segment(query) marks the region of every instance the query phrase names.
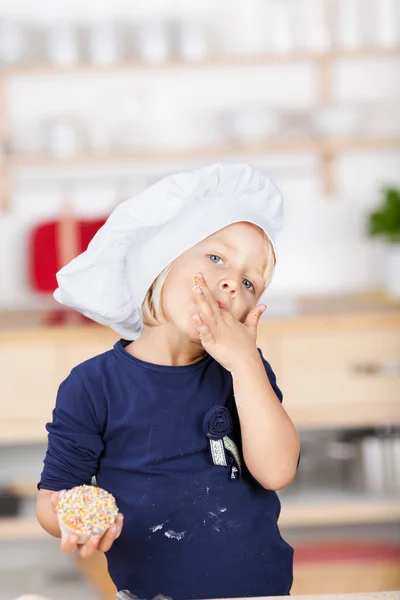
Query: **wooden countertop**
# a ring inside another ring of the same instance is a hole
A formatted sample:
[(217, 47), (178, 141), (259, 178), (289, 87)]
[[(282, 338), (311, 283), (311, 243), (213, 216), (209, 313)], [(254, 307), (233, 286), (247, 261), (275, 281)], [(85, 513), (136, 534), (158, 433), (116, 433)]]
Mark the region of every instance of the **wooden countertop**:
[(300, 314), (306, 316), (351, 314), (365, 312), (391, 312), (400, 310), (400, 302), (389, 298), (381, 291), (377, 290), (371, 290), (361, 293), (333, 294), (316, 296), (312, 295), (299, 297)]
[[(267, 310), (261, 318), (261, 322), (272, 326), (276, 323), (282, 324), (287, 323), (292, 326), (297, 323), (314, 319), (337, 318), (352, 316), (357, 317), (377, 316), (378, 314), (396, 317), (400, 314), (400, 302), (388, 299), (382, 292), (372, 290), (362, 293), (334, 294), (315, 296), (301, 296), (294, 298), (287, 297), (279, 299), (271, 297), (271, 302), (269, 308), (267, 300)], [(20, 310), (0, 310), (0, 331), (50, 329), (76, 329), (77, 325), (50, 325), (49, 317), (56, 311), (60, 311), (62, 307), (54, 301), (50, 309)], [(87, 320), (88, 331), (93, 330), (97, 333), (99, 329), (107, 329)]]
[[(252, 600), (282, 600), (282, 598), (295, 598), (305, 600), (400, 600), (400, 591), (394, 590), (396, 591), (391, 591), (367, 593), (358, 593), (336, 594), (310, 595), (303, 595), (283, 596), (273, 597), (257, 598)], [(249, 600), (244, 598), (237, 598), (236, 600)], [(224, 599), (228, 600), (232, 599)]]

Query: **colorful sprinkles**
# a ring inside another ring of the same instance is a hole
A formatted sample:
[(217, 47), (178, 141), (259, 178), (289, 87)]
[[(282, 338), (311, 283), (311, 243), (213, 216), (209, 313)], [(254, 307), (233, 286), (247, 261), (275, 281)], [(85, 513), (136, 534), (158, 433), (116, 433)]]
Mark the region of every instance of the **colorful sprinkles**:
[(103, 533), (115, 520), (118, 514), (118, 509), (116, 505), (114, 496), (102, 488), (90, 485), (82, 485), (62, 492), (56, 509), (59, 519), (72, 529), (78, 533), (91, 535)]

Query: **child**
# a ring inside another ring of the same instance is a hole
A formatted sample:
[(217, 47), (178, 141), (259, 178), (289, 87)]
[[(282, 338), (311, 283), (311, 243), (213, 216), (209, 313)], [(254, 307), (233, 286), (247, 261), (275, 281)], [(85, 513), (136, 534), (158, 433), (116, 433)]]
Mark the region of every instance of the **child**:
[[(127, 589), (143, 599), (162, 593), (176, 600), (288, 595), (292, 584), (293, 549), (282, 539), (277, 524), (281, 506), (276, 492), (294, 479), (299, 455), (299, 436), (282, 406), (282, 396), (271, 368), (256, 345), (257, 324), (265, 305), (257, 304), (271, 278), (275, 262), (275, 233), (281, 227), (282, 197), (272, 182), (247, 164), (219, 164), (165, 178), (135, 198), (120, 204), (91, 241), (87, 250), (58, 272), (55, 298), (116, 331), (122, 337), (112, 349), (75, 367), (59, 389), (52, 422), (48, 424), (48, 446), (38, 490), (37, 518), (50, 534), (61, 537), (54, 510), (59, 490), (90, 483), (95, 475), (97, 484), (114, 495), (121, 514), (100, 540), (95, 536), (77, 549), (84, 558), (97, 548), (106, 553), (109, 572), (118, 590)], [(76, 546), (76, 535), (61, 541), (64, 552), (71, 552)]]

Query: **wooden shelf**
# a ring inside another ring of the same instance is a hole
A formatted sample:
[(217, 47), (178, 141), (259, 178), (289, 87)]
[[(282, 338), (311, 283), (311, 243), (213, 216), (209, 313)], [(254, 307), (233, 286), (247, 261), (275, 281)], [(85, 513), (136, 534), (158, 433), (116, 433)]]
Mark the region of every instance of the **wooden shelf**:
[(36, 496), (37, 491), (36, 482), (27, 480), (16, 480), (6, 487), (8, 492), (19, 497), (31, 498)]
[(279, 526), (297, 528), (310, 526), (355, 525), (379, 523), (398, 523), (400, 519), (400, 498), (369, 498), (364, 495), (342, 496), (336, 493), (330, 501), (322, 499), (318, 500), (318, 496), (314, 497), (311, 493), (297, 501), (288, 497), (281, 499), (282, 505), (282, 510), (279, 522)]
[(0, 434), (0, 446), (18, 445), (41, 444), (45, 445), (47, 442), (47, 432), (45, 428), (46, 422), (42, 419), (36, 421), (32, 419), (22, 420), (24, 419), (15, 419), (8, 421), (2, 421), (2, 430)]
[(20, 497), (28, 498), (36, 496), (37, 490), (36, 484), (34, 481), (16, 480), (7, 486), (7, 492)]
[[(282, 500), (282, 510), (279, 522), (280, 527), (294, 528), (326, 526), (357, 525), (377, 523), (398, 523), (400, 519), (400, 502), (398, 498), (368, 499), (364, 496), (355, 496), (351, 499), (340, 499), (340, 495), (336, 494), (334, 500), (317, 502), (310, 493), (308, 499), (296, 501), (287, 498)], [(10, 541), (30, 539), (42, 539), (48, 536), (34, 518), (9, 517), (0, 519), (0, 541)]]
[(0, 518), (0, 541), (36, 540), (39, 539), (43, 539), (50, 536), (48, 533), (44, 531), (36, 520), (32, 518), (26, 518), (18, 517), (16, 518), (10, 517)]
[(234, 145), (224, 145), (190, 149), (184, 149), (162, 152), (158, 150), (133, 151), (129, 152), (118, 152), (107, 154), (83, 154), (61, 157), (55, 157), (44, 155), (11, 155), (4, 161), (10, 168), (55, 167), (90, 165), (105, 163), (141, 162), (146, 161), (191, 160), (221, 156), (228, 158), (243, 158), (244, 156), (287, 153), (338, 153), (356, 150), (363, 150), (400, 148), (400, 135), (389, 137), (373, 137), (369, 138), (355, 137), (331, 139), (277, 140), (264, 143), (244, 146)]
[(74, 65), (62, 66), (47, 64), (20, 65), (2, 69), (2, 73), (6, 76), (21, 75), (44, 75), (113, 72), (131, 70), (185, 69), (238, 67), (243, 66), (264, 66), (270, 64), (277, 64), (308, 61), (314, 61), (324, 63), (344, 59), (358, 59), (380, 57), (388, 58), (400, 56), (400, 48), (363, 48), (356, 50), (341, 50), (321, 53), (315, 52), (271, 53), (248, 55), (237, 55), (233, 54), (210, 57), (200, 61), (171, 60), (158, 63), (153, 63), (136, 60), (121, 61), (107, 65), (101, 65), (89, 63), (78, 63)]

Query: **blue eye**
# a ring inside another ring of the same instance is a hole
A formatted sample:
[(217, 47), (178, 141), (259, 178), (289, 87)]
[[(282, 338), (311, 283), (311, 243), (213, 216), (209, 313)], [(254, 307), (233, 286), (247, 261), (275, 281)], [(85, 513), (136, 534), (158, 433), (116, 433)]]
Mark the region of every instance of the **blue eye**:
[[(242, 281), (247, 282), (249, 283), (251, 287), (247, 287), (245, 284), (246, 289), (249, 289), (250, 291), (254, 290), (252, 291), (255, 291), (255, 289), (253, 285), (249, 280), (245, 279)], [(252, 288), (252, 290), (250, 289)]]
[(210, 259), (211, 260), (216, 264), (218, 264), (217, 261), (212, 260), (212, 258), (216, 258), (218, 260), (222, 260), (219, 256), (215, 255), (208, 255)]
[[(207, 255), (214, 264), (219, 264), (218, 261), (222, 261), (223, 259), (216, 255), (210, 254), (211, 255)], [(246, 282), (249, 284), (249, 288), (245, 283), (246, 290), (247, 289), (250, 291), (255, 292), (255, 289), (253, 284), (247, 279), (243, 279), (242, 281)], [(217, 259), (218, 260), (213, 260), (213, 259)]]

